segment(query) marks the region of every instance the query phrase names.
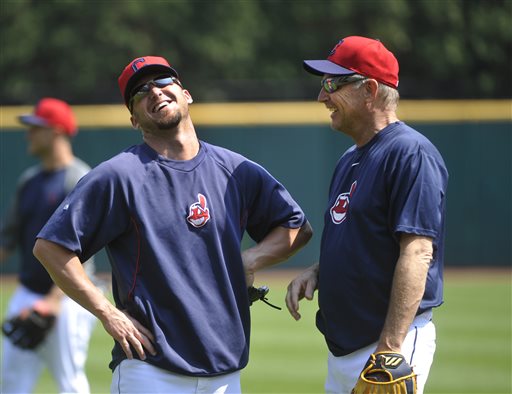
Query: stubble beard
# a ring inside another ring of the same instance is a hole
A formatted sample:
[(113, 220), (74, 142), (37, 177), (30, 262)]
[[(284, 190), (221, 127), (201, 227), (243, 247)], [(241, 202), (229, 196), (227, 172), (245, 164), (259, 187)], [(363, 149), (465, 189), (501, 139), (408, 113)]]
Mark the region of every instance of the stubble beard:
[(167, 130), (176, 128), (178, 126), (182, 119), (182, 114), (178, 111), (176, 114), (171, 117), (163, 118), (165, 119), (157, 120), (155, 123), (157, 129), (160, 130)]
[(169, 131), (176, 130), (181, 121), (183, 117), (181, 113), (177, 112), (174, 115), (155, 120), (154, 118), (152, 121), (146, 120), (141, 124), (141, 129), (145, 134), (162, 137), (168, 134)]

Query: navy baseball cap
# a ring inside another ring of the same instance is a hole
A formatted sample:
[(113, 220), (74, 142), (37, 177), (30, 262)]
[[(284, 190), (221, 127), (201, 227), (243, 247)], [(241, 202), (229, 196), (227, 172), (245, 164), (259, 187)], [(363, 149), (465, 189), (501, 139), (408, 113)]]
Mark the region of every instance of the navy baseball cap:
[(378, 40), (357, 36), (349, 36), (339, 41), (331, 51), (326, 60), (304, 60), (303, 65), (306, 71), (316, 75), (322, 75), (326, 74), (335, 75), (348, 75), (356, 73), (367, 77), (375, 79), (380, 82), (397, 89), (399, 81), (398, 75), (399, 67), (396, 57)]
[(31, 126), (48, 127), (59, 127), (66, 135), (73, 136), (77, 134), (77, 123), (73, 112), (70, 106), (65, 102), (61, 100), (47, 97), (40, 100), (34, 109), (33, 114), (26, 114), (18, 117), (19, 121), (23, 124)]
[(156, 72), (167, 73), (179, 79), (177, 71), (169, 64), (167, 60), (162, 57), (150, 56), (143, 57), (140, 57), (133, 60), (125, 67), (118, 79), (119, 87), (127, 108), (129, 104), (130, 94), (137, 81), (144, 76)]

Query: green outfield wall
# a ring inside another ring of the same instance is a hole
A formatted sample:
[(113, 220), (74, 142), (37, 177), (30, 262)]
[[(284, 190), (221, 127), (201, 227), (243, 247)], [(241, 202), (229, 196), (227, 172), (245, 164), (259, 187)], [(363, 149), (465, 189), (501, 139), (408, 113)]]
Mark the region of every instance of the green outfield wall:
[[(450, 175), (448, 194), (446, 264), (453, 266), (511, 266), (512, 259), (512, 100), (494, 101), (403, 101), (400, 106), (399, 117), (425, 135), (438, 147), (446, 162)], [(303, 103), (193, 104), (191, 111), (199, 137), (205, 141), (232, 149), (261, 164), (284, 184), (304, 209), (315, 231), (314, 237), (308, 246), (284, 266), (305, 266), (317, 260), (328, 187), (334, 166), (339, 157), (352, 143), (344, 134), (330, 130), (326, 108), (314, 103)], [(140, 133), (130, 128), (128, 111), (120, 106), (76, 106), (76, 112), (82, 128), (74, 141), (75, 154), (94, 166), (129, 146), (141, 142)], [(0, 158), (0, 209), (3, 214), (12, 197), (16, 180), (24, 168), (36, 162), (26, 154), (24, 131), (16, 122), (16, 115), (30, 111), (32, 107), (1, 107)], [(16, 265), (16, 254), (3, 266), (3, 272), (12, 272)], [(109, 268), (103, 251), (98, 257), (101, 271)]]

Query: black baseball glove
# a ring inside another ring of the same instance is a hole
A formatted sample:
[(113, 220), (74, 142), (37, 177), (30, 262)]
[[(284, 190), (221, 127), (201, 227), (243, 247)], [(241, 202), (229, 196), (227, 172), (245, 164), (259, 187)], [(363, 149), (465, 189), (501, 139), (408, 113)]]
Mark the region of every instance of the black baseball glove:
[(44, 315), (36, 310), (30, 309), (31, 310), (26, 310), (19, 315), (6, 320), (2, 325), (2, 330), (6, 337), (15, 345), (23, 349), (35, 349), (40, 345), (47, 336), (54, 324), (56, 317), (51, 314)]
[(417, 390), (416, 376), (410, 366), (402, 355), (398, 353), (383, 352), (379, 352), (374, 354), (371, 354), (351, 394), (386, 394), (390, 393), (403, 394), (414, 394)]
[(267, 301), (266, 295), (269, 291), (269, 288), (266, 286), (262, 286), (258, 288), (254, 287), (255, 286), (250, 286), (248, 289), (249, 303), (251, 306), (255, 301), (259, 300), (276, 309), (281, 310), (281, 308), (274, 305), (273, 305)]

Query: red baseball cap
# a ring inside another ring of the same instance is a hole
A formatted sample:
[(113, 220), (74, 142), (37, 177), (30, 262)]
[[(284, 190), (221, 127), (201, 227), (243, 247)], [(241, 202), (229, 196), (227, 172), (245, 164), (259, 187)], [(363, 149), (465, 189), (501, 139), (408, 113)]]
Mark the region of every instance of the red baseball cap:
[(303, 64), (306, 71), (316, 75), (330, 74), (333, 75), (344, 75), (357, 73), (367, 77), (375, 79), (380, 82), (396, 89), (398, 86), (399, 80), (398, 76), (399, 68), (398, 62), (394, 55), (378, 40), (357, 36), (349, 36), (339, 41), (330, 53), (326, 60), (305, 60)]
[(35, 107), (33, 114), (27, 114), (17, 117), (22, 124), (43, 127), (60, 127), (66, 135), (73, 136), (77, 134), (77, 123), (73, 112), (70, 106), (65, 102), (61, 100), (53, 98), (42, 98)]
[(146, 75), (155, 72), (159, 72), (168, 73), (179, 79), (178, 73), (170, 65), (167, 60), (162, 57), (150, 56), (143, 57), (140, 57), (133, 60), (125, 67), (118, 79), (118, 82), (120, 90), (127, 107), (128, 105), (131, 91), (135, 86), (137, 80)]

